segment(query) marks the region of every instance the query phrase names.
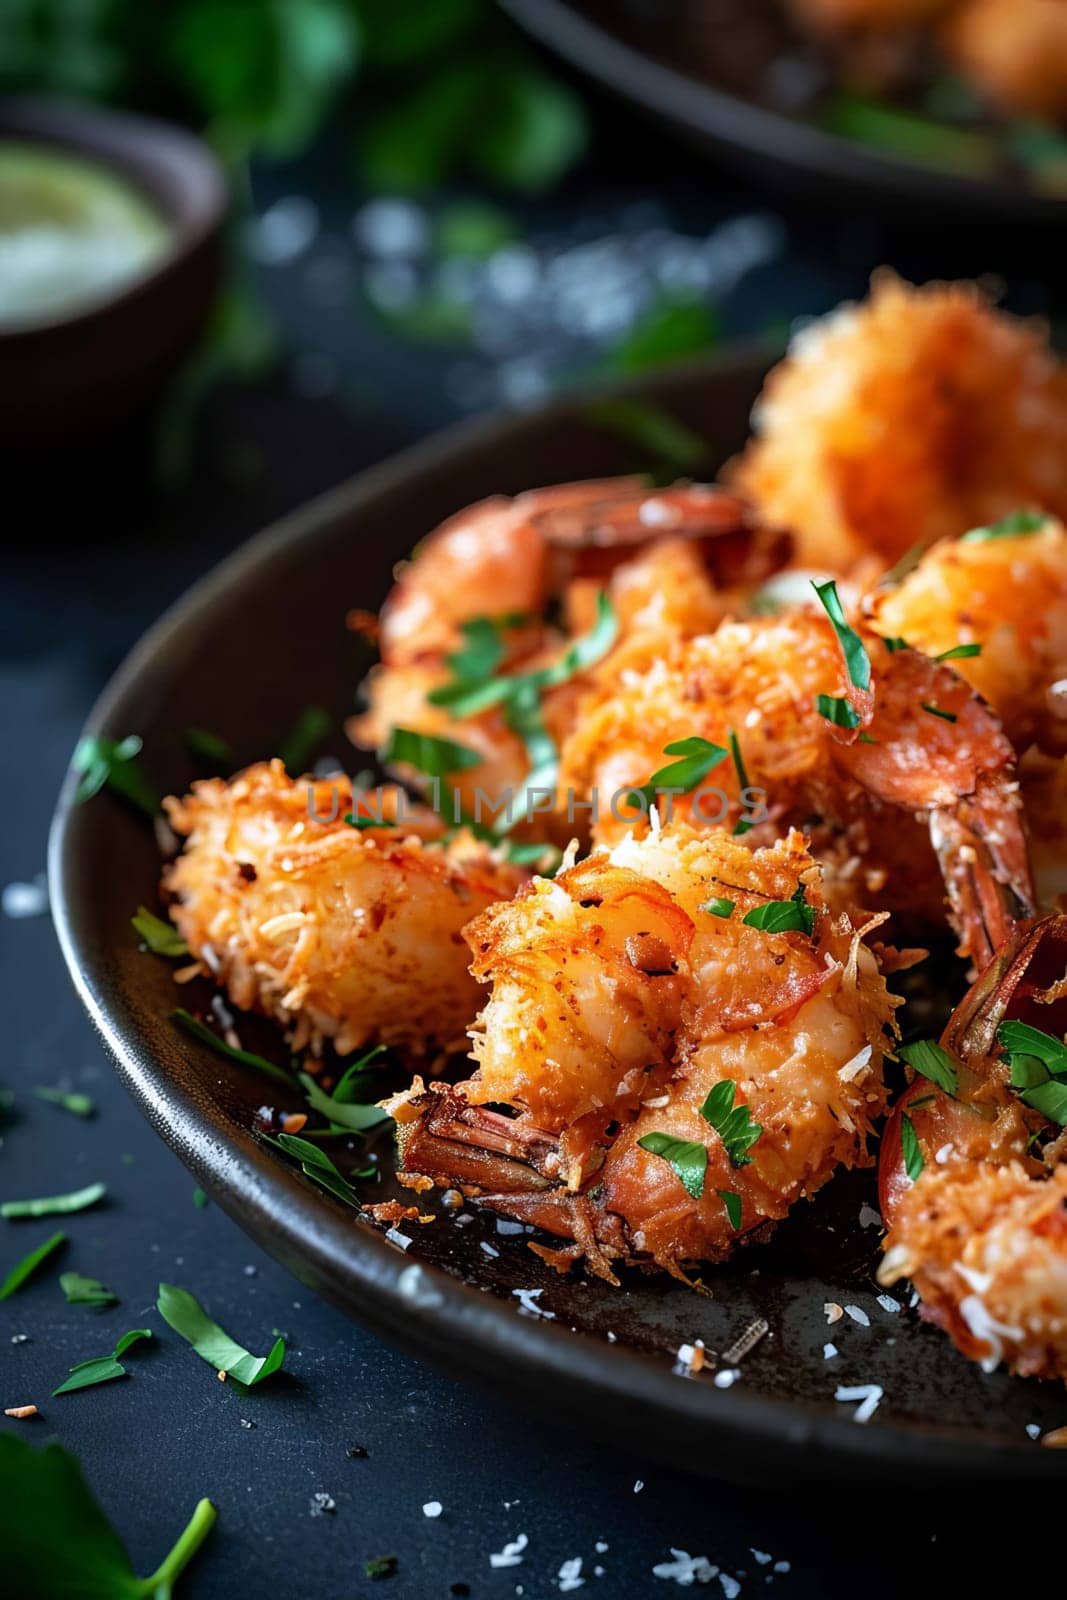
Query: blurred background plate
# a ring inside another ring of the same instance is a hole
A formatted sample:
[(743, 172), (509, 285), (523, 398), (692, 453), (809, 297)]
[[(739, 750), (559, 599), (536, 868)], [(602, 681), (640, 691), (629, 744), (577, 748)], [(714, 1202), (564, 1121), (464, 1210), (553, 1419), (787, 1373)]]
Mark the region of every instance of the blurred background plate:
[[(500, 0), (505, 10), (540, 42), (582, 72), (624, 98), (645, 115), (667, 124), (721, 165), (752, 178), (771, 179), (795, 196), (798, 189), (835, 206), (848, 201), (870, 209), (873, 199), (903, 215), (944, 219), (945, 212), (1008, 224), (1062, 225), (1067, 217), (1067, 198), (1026, 185), (1020, 173), (983, 173), (980, 147), (970, 133), (850, 96), (835, 98), (825, 126), (741, 93), (738, 85), (755, 78), (752, 55), (764, 48), (762, 82), (773, 63), (766, 37), (770, 10), (764, 0), (727, 0), (728, 26), (716, 24), (716, 11), (693, 0), (574, 0)], [(794, 60), (793, 84), (781, 97), (820, 101), (819, 86), (797, 85), (808, 65)], [(864, 139), (829, 130), (831, 121), (865, 135)], [(907, 146), (929, 146), (923, 157), (904, 154)]]
[[(56, 928), (81, 997), (115, 1054), (121, 1077), (154, 1127), (233, 1217), (297, 1276), (391, 1341), (557, 1418), (680, 1466), (742, 1481), (934, 1484), (1021, 1486), (1062, 1478), (1063, 1460), (1030, 1444), (1025, 1429), (1058, 1426), (1063, 1406), (1057, 1388), (979, 1371), (896, 1297), (876, 1296), (872, 1272), (879, 1252), (871, 1172), (831, 1184), (815, 1205), (799, 1207), (768, 1249), (748, 1252), (712, 1276), (710, 1299), (668, 1279), (630, 1274), (619, 1290), (577, 1275), (559, 1276), (487, 1216), (460, 1227), (432, 1196), (433, 1225), (405, 1224), (406, 1251), (302, 1178), (252, 1132), (256, 1110), (275, 1085), (191, 1041), (168, 1020), (176, 997), (170, 965), (141, 951), (128, 919), (139, 903), (156, 904), (160, 862), (152, 830), (109, 794), (75, 807), (69, 779), (53, 827), (49, 881)], [(120, 669), (89, 719), (88, 734), (144, 737), (143, 766), (162, 792), (182, 791), (196, 774), (180, 730), (208, 725), (243, 762), (271, 751), (309, 702), (327, 707), (338, 732), (332, 750), (352, 771), (360, 763), (339, 730), (367, 661), (343, 620), (350, 606), (379, 606), (396, 560), (442, 517), (486, 494), (629, 469), (635, 464), (634, 417), (655, 406), (707, 440), (707, 474), (741, 445), (768, 356), (751, 353), (691, 364), (520, 417), (465, 424), (353, 480), (256, 539), (202, 581), (157, 624)], [(731, 1373), (730, 1348), (760, 1318), (767, 1332), (737, 1364), (737, 1378), (715, 1383), (715, 1358), (697, 1378), (675, 1372), (676, 1351), (699, 1337)], [(860, 1426), (834, 1394), (841, 1383), (876, 1384), (883, 1397), (872, 1422)], [(843, 1327), (869, 1326), (839, 1360), (826, 1355), (828, 1302), (851, 1308)], [(246, 1045), (285, 1056), (276, 1035), (247, 1018), (240, 1024)], [(376, 1143), (386, 1180), (372, 1198), (390, 1197), (388, 1132)], [(628, 413), (603, 410), (604, 396), (631, 401)], [(184, 1002), (196, 1011), (210, 998), (194, 985)], [(533, 1314), (524, 1314), (518, 1291), (536, 1291)], [(366, 1153), (332, 1150), (342, 1167)]]

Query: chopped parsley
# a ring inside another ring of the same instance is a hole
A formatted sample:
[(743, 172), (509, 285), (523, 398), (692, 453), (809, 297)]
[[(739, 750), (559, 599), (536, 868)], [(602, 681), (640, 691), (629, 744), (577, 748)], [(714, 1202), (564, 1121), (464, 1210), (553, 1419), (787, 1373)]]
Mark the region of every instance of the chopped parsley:
[(93, 798), (105, 785), (153, 818), (160, 810), (160, 800), (140, 767), (135, 762), (142, 749), (142, 739), (134, 733), (119, 741), (97, 736), (86, 737), (79, 741), (72, 759), (72, 767), (80, 776), (75, 795), (75, 804)]
[(126, 1376), (126, 1369), (119, 1358), (134, 1344), (141, 1339), (152, 1339), (153, 1335), (150, 1329), (132, 1329), (119, 1339), (110, 1355), (90, 1359), (77, 1364), (69, 1370), (69, 1377), (52, 1392), (53, 1397)]
[(323, 707), (310, 706), (303, 711), (292, 730), (279, 746), (278, 755), (290, 777), (297, 777), (308, 769), (312, 757), (330, 732), (331, 719)]
[(625, 443), (633, 446), (641, 455), (640, 466), (649, 468), (656, 479), (666, 482), (681, 475), (690, 475), (709, 464), (709, 447), (706, 441), (659, 405), (628, 397), (599, 401), (587, 409), (588, 421), (613, 433)]
[(929, 714), (951, 723), (957, 722), (957, 715), (930, 703), (921, 703), (921, 709)]
[(925, 1164), (919, 1140), (910, 1117), (902, 1112), (901, 1119), (901, 1138), (904, 1163), (907, 1175), (912, 1181), (916, 1180), (923, 1170)]
[(364, 1561), (364, 1573), (367, 1578), (373, 1580), (381, 1579), (395, 1575), (399, 1559), (393, 1553), (370, 1558)]
[(729, 918), (736, 906), (736, 902), (726, 897), (715, 897), (703, 904), (700, 909), (705, 912), (721, 918)]
[(1012, 1085), (1022, 1101), (1050, 1120), (1062, 1126), (1067, 1126), (1067, 1074), (1067, 1045), (1061, 1040), (1027, 1024), (1009, 1019), (999, 1025), (997, 1039), (1008, 1055)]
[(203, 1209), (207, 1207), (209, 1203), (209, 1198), (206, 1192), (200, 1187), (195, 1187), (193, 1191), (193, 1203), (196, 1208)]
[(732, 1079), (723, 1079), (709, 1093), (700, 1109), (701, 1116), (718, 1132), (731, 1164), (736, 1168), (751, 1164), (753, 1158), (747, 1153), (762, 1135), (762, 1126), (751, 1121), (748, 1104), (735, 1105), (736, 1085)]
[(791, 899), (786, 901), (769, 901), (750, 910), (742, 920), (745, 925), (775, 934), (790, 931), (800, 931), (810, 936), (814, 932), (815, 918), (815, 909), (807, 904), (805, 887), (801, 884)]
[(919, 1040), (900, 1047), (898, 1054), (912, 1068), (951, 1096), (957, 1096), (959, 1087), (957, 1066), (951, 1055), (933, 1040)]
[(407, 763), (426, 776), (437, 777), (468, 769), (481, 764), (483, 757), (477, 752), (456, 742), (401, 727), (393, 727), (379, 755), (383, 763)]
[(192, 727), (185, 730), (184, 739), (187, 748), (194, 759), (218, 770), (233, 763), (233, 750), (229, 743), (219, 735), (197, 727)]
[(854, 687), (863, 690), (869, 689), (871, 679), (870, 662), (863, 641), (847, 621), (834, 580), (828, 580), (822, 584), (812, 582), (812, 586), (830, 619), (841, 647), (850, 681)]
[(736, 1192), (724, 1189), (717, 1189), (716, 1193), (723, 1203), (732, 1229), (736, 1232), (741, 1227), (742, 1213), (742, 1203), (741, 1196)]
[(154, 954), (174, 958), (189, 955), (189, 946), (172, 924), (157, 916), (141, 905), (131, 920), (131, 924), (149, 950)]
[(292, 1079), (284, 1069), (256, 1053), (230, 1046), (210, 1028), (183, 1008), (179, 1008), (171, 1013), (171, 1019), (189, 1034), (219, 1054), (253, 1068), (283, 1083), (291, 1084)]
[(883, 638), (883, 643), (886, 649), (890, 653), (896, 653), (902, 650), (915, 648), (907, 640), (899, 636), (887, 636)]
[(861, 717), (846, 698), (834, 697), (821, 693), (816, 696), (816, 707), (819, 714), (834, 725), (849, 729), (855, 729), (860, 725)]
[[(749, 781), (740, 746), (738, 737), (735, 731), (731, 729), (728, 733), (728, 744), (739, 786), (739, 790), (742, 795), (749, 787)], [(732, 829), (733, 835), (740, 836), (751, 830), (753, 823), (747, 819), (741, 816)]]
[(463, 643), (460, 649), (447, 657), (447, 664), (451, 671), (455, 682), (473, 684), (492, 678), (505, 656), (506, 648), (503, 636), (505, 631), (521, 626), (526, 620), (524, 614), (512, 613), (499, 618), (477, 616), (463, 623), (461, 629)]
[(629, 792), (634, 804), (642, 804), (645, 810), (655, 802), (657, 791), (671, 789), (687, 794), (695, 790), (728, 753), (725, 748), (699, 736), (690, 736), (667, 745), (662, 753), (680, 758), (655, 772), (644, 786)]
[(223, 1372), (249, 1388), (263, 1381), (281, 1368), (286, 1352), (285, 1338), (278, 1338), (266, 1356), (257, 1358), (235, 1341), (211, 1320), (193, 1295), (177, 1286), (160, 1283), (157, 1308), (164, 1321), (192, 1347), (196, 1354), (217, 1372)]
[(37, 1450), (10, 1432), (0, 1435), (0, 1495), (5, 1513), (4, 1577), (10, 1593), (43, 1600), (45, 1596), (111, 1597), (115, 1600), (171, 1600), (176, 1582), (203, 1542), (215, 1521), (215, 1510), (207, 1498), (199, 1501), (191, 1520), (156, 1571), (144, 1579), (134, 1575), (123, 1543), (92, 1496), (77, 1460), (54, 1441)]
[(972, 529), (961, 536), (960, 542), (984, 542), (1001, 538), (1024, 536), (1040, 531), (1049, 518), (1044, 513), (1027, 511), (1014, 511), (993, 524)]
[(0, 1301), (7, 1299), (18, 1290), (45, 1261), (66, 1242), (66, 1235), (60, 1231), (55, 1233), (20, 1259), (11, 1269), (0, 1285)]
[(982, 645), (976, 642), (959, 644), (940, 653), (934, 657), (936, 662), (942, 663), (957, 659), (973, 658), (982, 655)]
[[(345, 1203), (357, 1209), (361, 1209), (359, 1198), (352, 1186), (327, 1154), (308, 1139), (280, 1132), (276, 1137), (268, 1137), (268, 1141), (299, 1162), (304, 1175), (311, 1181)], [(375, 1168), (357, 1174), (362, 1177), (371, 1176)]]
[(703, 1194), (707, 1163), (707, 1149), (703, 1144), (674, 1137), (664, 1132), (653, 1131), (636, 1141), (642, 1148), (666, 1160), (690, 1196), (699, 1200)]
[(559, 686), (597, 663), (613, 646), (618, 634), (618, 620), (609, 596), (603, 591), (597, 595), (595, 621), (591, 631), (571, 643), (555, 663), (529, 672), (510, 675), (487, 675), (481, 680), (466, 679), (458, 676), (428, 693), (427, 698), (433, 704), (446, 707), (454, 718), (459, 719), (475, 715), (496, 705), (504, 704), (527, 691), (539, 695), (542, 689)]
[(76, 1191), (54, 1196), (17, 1201), (7, 1201), (0, 1204), (0, 1218), (17, 1219), (74, 1213), (89, 1208), (106, 1195), (106, 1185), (96, 1182)]
[(312, 1076), (301, 1073), (299, 1080), (311, 1107), (329, 1120), (332, 1128), (340, 1128), (357, 1133), (362, 1133), (391, 1120), (389, 1113), (374, 1104), (370, 1104), (353, 1099), (341, 1098), (339, 1085), (332, 1096), (323, 1090)]
[(82, 1275), (76, 1272), (71, 1271), (60, 1274), (59, 1282), (67, 1303), (103, 1306), (117, 1303), (118, 1298), (112, 1291), (99, 1281)]
[(41, 1100), (59, 1107), (82, 1118), (88, 1118), (95, 1113), (95, 1104), (89, 1096), (82, 1093), (44, 1086), (38, 1086), (33, 1089), (34, 1095)]

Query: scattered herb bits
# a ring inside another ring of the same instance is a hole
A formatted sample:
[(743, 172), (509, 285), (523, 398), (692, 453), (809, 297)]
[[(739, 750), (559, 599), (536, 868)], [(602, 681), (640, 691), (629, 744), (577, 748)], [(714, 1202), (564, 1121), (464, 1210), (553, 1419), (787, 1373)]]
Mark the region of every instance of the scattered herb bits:
[(663, 1132), (653, 1131), (636, 1141), (642, 1148), (667, 1161), (686, 1190), (695, 1200), (703, 1196), (707, 1164), (707, 1150), (703, 1144), (676, 1138)]
[(64, 1194), (25, 1200), (6, 1201), (0, 1204), (0, 1217), (12, 1220), (73, 1213), (86, 1209), (99, 1202), (107, 1193), (105, 1184), (97, 1182), (79, 1190)]
[(286, 1341), (279, 1336), (266, 1356), (256, 1357), (235, 1341), (210, 1318), (192, 1294), (174, 1285), (160, 1284), (157, 1308), (166, 1323), (214, 1370), (250, 1387), (263, 1381), (281, 1368), (286, 1352)]
[(41, 1244), (26, 1254), (14, 1265), (0, 1285), (0, 1301), (7, 1299), (19, 1289), (37, 1270), (52, 1255), (66, 1242), (66, 1235), (61, 1231), (53, 1234)]
[(172, 924), (158, 917), (144, 906), (140, 906), (137, 912), (131, 919), (131, 924), (148, 950), (157, 955), (173, 958), (188, 956), (189, 946)]
[(82, 1118), (88, 1118), (95, 1113), (95, 1105), (92, 1099), (84, 1093), (68, 1091), (53, 1087), (39, 1086), (32, 1090), (36, 1097)]
[(120, 1357), (134, 1344), (140, 1340), (153, 1338), (150, 1329), (133, 1329), (121, 1337), (110, 1355), (90, 1359), (77, 1364), (71, 1369), (68, 1378), (52, 1392), (53, 1397), (110, 1381), (126, 1376), (126, 1369), (121, 1363)]
[(68, 1303), (95, 1306), (104, 1306), (118, 1303), (118, 1297), (108, 1288), (98, 1280), (71, 1271), (62, 1273), (59, 1280), (60, 1286)]

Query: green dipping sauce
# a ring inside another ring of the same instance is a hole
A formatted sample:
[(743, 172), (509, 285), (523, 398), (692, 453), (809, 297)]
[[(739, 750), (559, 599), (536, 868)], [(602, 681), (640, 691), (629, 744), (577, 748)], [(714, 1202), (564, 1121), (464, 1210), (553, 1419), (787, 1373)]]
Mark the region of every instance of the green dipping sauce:
[(107, 298), (137, 278), (144, 276), (166, 252), (174, 229), (140, 190), (108, 167), (52, 146), (0, 140), (0, 330), (6, 331), (61, 319)]

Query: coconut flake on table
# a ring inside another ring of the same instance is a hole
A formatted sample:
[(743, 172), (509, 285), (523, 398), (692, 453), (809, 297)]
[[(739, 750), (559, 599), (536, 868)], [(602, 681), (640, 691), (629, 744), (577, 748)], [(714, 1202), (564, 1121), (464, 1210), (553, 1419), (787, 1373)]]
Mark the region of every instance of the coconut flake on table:
[(899, 1314), (901, 1308), (900, 1303), (891, 1296), (883, 1293), (876, 1297), (879, 1305), (886, 1311), (891, 1314)]
[(426, 1518), (435, 1519), (441, 1516), (443, 1511), (443, 1506), (441, 1502), (436, 1500), (432, 1500), (423, 1504), (422, 1508), (423, 1514)]
[(828, 1324), (833, 1324), (840, 1320), (844, 1313), (842, 1307), (835, 1302), (825, 1302), (823, 1308)]
[(520, 1533), (513, 1541), (505, 1542), (503, 1549), (499, 1552), (490, 1553), (489, 1558), (490, 1567), (495, 1569), (516, 1567), (523, 1562), (523, 1553), (528, 1547), (528, 1536), (524, 1533)]
[(865, 1328), (870, 1328), (870, 1319), (868, 1314), (860, 1307), (854, 1304), (846, 1304), (843, 1309), (846, 1315), (857, 1324)]
[(311, 1497), (310, 1506), (310, 1515), (315, 1518), (336, 1511), (336, 1503), (332, 1496), (323, 1491), (318, 1491)]
[(740, 1371), (736, 1368), (726, 1368), (715, 1373), (713, 1382), (717, 1388), (726, 1389), (732, 1386), (740, 1376)]
[(541, 1288), (520, 1288), (511, 1290), (513, 1296), (520, 1301), (519, 1309), (520, 1313), (549, 1320), (555, 1320), (555, 1313), (539, 1305), (538, 1299), (545, 1291)]
[(566, 1560), (561, 1564), (558, 1574), (558, 1586), (561, 1593), (568, 1593), (585, 1585), (585, 1578), (581, 1575), (582, 1563), (582, 1557), (574, 1557)]
[(740, 1592), (740, 1583), (737, 1578), (727, 1573), (721, 1571), (718, 1575), (726, 1600), (735, 1600)]
[(1033, 1440), (1039, 1438), (1041, 1431), (1040, 1425), (1036, 1423), (1030, 1423), (1026, 1425), (1025, 1430), (1029, 1438)]
[(835, 1390), (834, 1400), (843, 1403), (859, 1402), (853, 1416), (854, 1421), (861, 1424), (868, 1422), (878, 1407), (884, 1395), (884, 1389), (876, 1384), (840, 1386)]
[(764, 1552), (759, 1550), (754, 1547), (750, 1547), (750, 1552), (758, 1565), (770, 1565), (773, 1559), (770, 1553)]
[(684, 1550), (669, 1547), (672, 1561), (655, 1564), (652, 1569), (653, 1576), (662, 1580), (672, 1580), (683, 1587), (690, 1587), (695, 1583), (705, 1584), (711, 1582), (719, 1573), (719, 1568), (711, 1564), (705, 1555), (692, 1556)]
[(36, 875), (32, 882), (13, 881), (4, 886), (1, 899), (3, 913), (11, 920), (20, 920), (45, 915), (49, 908), (46, 876), (42, 873)]
[(837, 1356), (838, 1352), (837, 1348), (833, 1343), (827, 1342), (823, 1347), (823, 1359), (828, 1360)]
[(645, 1485), (643, 1480), (636, 1479), (633, 1488), (633, 1493), (636, 1495), (642, 1491)]

